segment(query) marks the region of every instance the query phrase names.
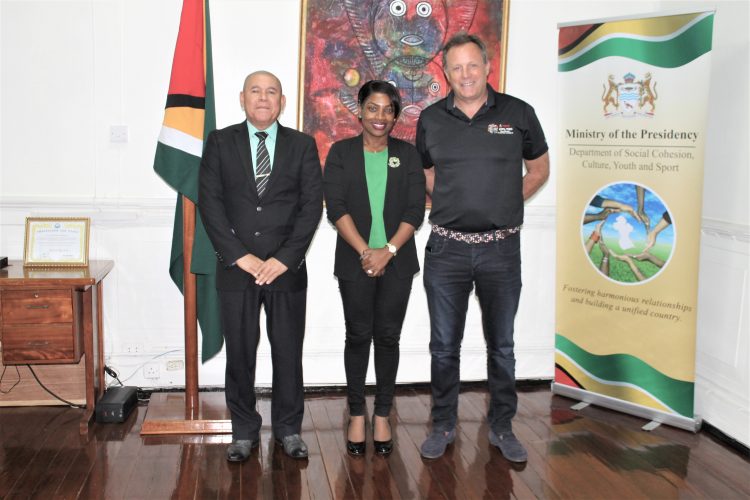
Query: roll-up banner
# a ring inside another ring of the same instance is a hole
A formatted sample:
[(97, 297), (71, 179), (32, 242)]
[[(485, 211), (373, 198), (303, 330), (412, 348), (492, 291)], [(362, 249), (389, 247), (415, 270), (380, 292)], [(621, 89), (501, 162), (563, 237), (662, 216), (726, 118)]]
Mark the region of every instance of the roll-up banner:
[(701, 424), (694, 414), (695, 345), (698, 270), (705, 143), (714, 12), (674, 13), (562, 24), (559, 29), (560, 140), (557, 203), (557, 241), (555, 393), (694, 431)]

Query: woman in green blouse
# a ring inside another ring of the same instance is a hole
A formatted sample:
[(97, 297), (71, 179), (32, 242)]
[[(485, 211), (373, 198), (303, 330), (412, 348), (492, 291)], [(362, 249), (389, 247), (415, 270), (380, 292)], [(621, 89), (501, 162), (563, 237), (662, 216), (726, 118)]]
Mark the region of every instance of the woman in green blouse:
[(413, 235), (423, 221), (425, 204), (425, 178), (418, 153), (412, 145), (389, 136), (402, 107), (397, 88), (385, 81), (369, 81), (360, 88), (358, 99), (363, 134), (334, 143), (326, 160), (324, 175), (327, 215), (338, 231), (334, 272), (338, 279), (343, 304), (346, 328), (344, 359), (346, 373), (350, 419), (347, 432), (347, 449), (349, 454), (359, 456), (366, 452), (365, 416), (366, 411), (364, 390), (371, 342), (374, 346), (376, 392), (372, 427), (375, 453), (386, 455), (392, 451), (393, 443), (388, 417), (391, 409), (399, 358), (399, 339), (414, 276), (420, 270)]

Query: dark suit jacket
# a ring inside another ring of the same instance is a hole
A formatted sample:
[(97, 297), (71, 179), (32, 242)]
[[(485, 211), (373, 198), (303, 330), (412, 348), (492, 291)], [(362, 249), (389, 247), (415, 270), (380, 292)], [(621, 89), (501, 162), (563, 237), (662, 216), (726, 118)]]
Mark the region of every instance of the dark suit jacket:
[[(324, 187), (328, 219), (333, 223), (347, 213), (351, 216), (359, 233), (367, 242), (369, 238), (372, 220), (364, 163), (363, 135), (334, 143), (327, 157), (324, 172)], [(384, 219), (386, 236), (389, 240), (396, 232), (401, 222), (406, 222), (417, 228), (422, 224), (425, 212), (425, 177), (418, 152), (411, 144), (388, 137), (388, 158), (398, 158), (400, 164), (397, 168), (388, 167), (384, 209)], [(337, 239), (334, 269), (334, 274), (341, 279), (353, 279), (363, 272), (357, 252), (339, 235)], [(390, 262), (400, 279), (411, 277), (420, 270), (413, 236)]]
[(259, 199), (255, 182), (247, 124), (242, 123), (209, 133), (200, 168), (199, 204), (200, 214), (217, 255), (217, 290), (242, 290), (254, 281), (253, 277), (232, 263), (249, 252), (263, 260), (274, 257), (287, 266), (288, 270), (266, 287), (278, 291), (294, 291), (304, 289), (307, 285), (305, 255), (318, 225), (322, 211), (322, 176), (316, 144), (310, 136), (279, 125), (271, 174), (263, 197)]

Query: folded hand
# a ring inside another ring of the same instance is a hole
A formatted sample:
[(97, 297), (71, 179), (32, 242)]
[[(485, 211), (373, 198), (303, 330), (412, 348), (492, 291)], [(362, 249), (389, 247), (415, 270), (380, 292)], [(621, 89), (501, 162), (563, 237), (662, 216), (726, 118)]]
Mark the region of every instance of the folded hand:
[(254, 274), (256, 280), (256, 284), (261, 285), (266, 285), (270, 284), (279, 276), (288, 270), (287, 266), (275, 258), (271, 257), (263, 263), (256, 274)]
[(378, 249), (370, 249), (365, 252), (361, 261), (362, 268), (369, 277), (378, 277), (384, 274), (386, 266), (393, 256), (388, 250), (387, 248), (380, 248)]

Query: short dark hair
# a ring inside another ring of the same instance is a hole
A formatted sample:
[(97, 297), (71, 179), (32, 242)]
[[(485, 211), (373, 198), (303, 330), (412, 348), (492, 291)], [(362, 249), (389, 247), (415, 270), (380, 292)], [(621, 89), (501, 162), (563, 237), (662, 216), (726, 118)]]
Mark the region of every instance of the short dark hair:
[(488, 60), (486, 47), (483, 41), (478, 36), (462, 31), (451, 37), (442, 49), (442, 61), (444, 70), (447, 70), (447, 54), (449, 50), (455, 47), (471, 43), (475, 44), (480, 50), (482, 55), (483, 63), (486, 64)]
[(388, 82), (380, 80), (370, 80), (362, 85), (358, 94), (358, 104), (360, 108), (370, 95), (374, 93), (379, 93), (384, 94), (389, 97), (392, 106), (394, 110), (394, 114), (397, 118), (401, 110), (401, 99), (397, 88), (392, 84)]

